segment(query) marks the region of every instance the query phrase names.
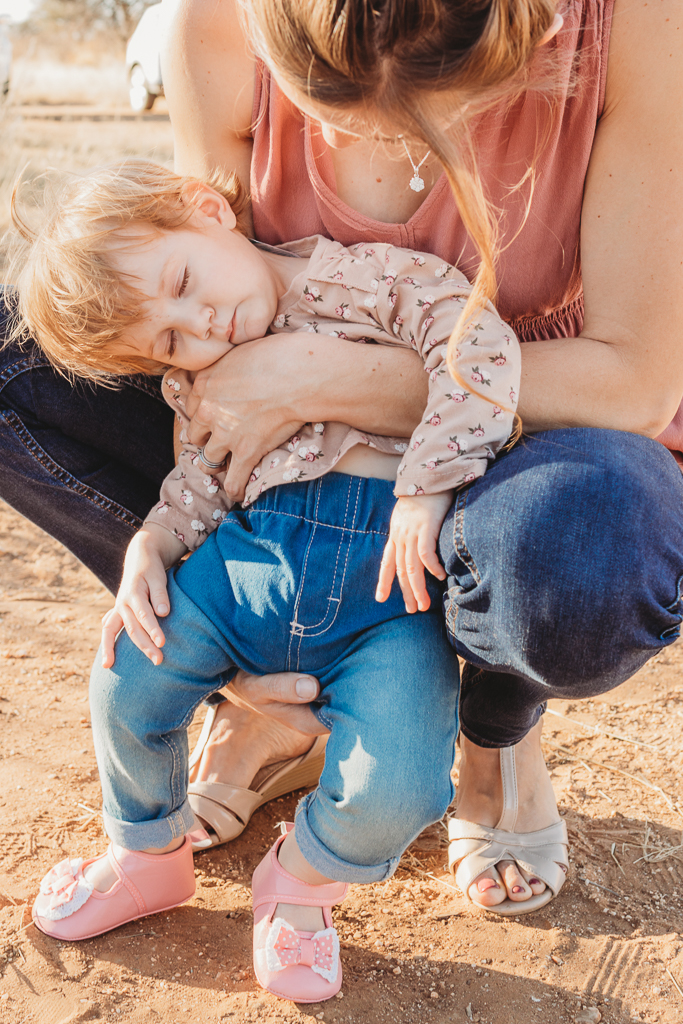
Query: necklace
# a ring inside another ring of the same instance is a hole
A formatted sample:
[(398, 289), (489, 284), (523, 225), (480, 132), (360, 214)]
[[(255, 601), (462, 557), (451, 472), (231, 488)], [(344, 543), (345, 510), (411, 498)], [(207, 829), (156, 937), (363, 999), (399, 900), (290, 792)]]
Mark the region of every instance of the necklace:
[(409, 151), (403, 136), (399, 135), (408, 158), (413, 170), (413, 175), (409, 183), (409, 187), (415, 192), (419, 192), (423, 191), (425, 187), (425, 183), (423, 179), (419, 174), (419, 170), (430, 154), (432, 150), (428, 150), (420, 162), (416, 165)]

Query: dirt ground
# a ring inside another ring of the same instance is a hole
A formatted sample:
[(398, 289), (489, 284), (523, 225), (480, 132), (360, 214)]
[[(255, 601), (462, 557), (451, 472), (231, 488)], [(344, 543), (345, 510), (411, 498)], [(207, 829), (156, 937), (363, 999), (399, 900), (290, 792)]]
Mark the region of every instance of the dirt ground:
[(31, 926), (29, 910), (41, 876), (64, 855), (92, 855), (103, 848), (98, 780), (89, 723), (87, 679), (98, 640), (99, 619), (111, 600), (95, 578), (58, 544), (0, 503), (0, 1020), (5, 1024), (73, 1024), (84, 1021), (130, 1024), (207, 1024), (250, 1021), (406, 1022), (506, 1024), (639, 1021), (678, 1024), (683, 1020), (683, 809), (677, 800), (682, 768), (683, 692), (680, 685), (683, 647), (678, 643), (652, 660), (636, 677), (608, 696), (581, 704), (555, 703), (546, 719), (546, 752), (571, 842), (571, 874), (559, 898), (542, 911), (512, 921), (478, 913), (467, 906), (446, 872), (446, 831), (442, 823), (420, 836), (389, 883), (354, 888), (334, 914), (342, 945), (345, 980), (341, 996), (325, 1004), (298, 1008), (259, 991), (251, 969), (250, 875), (284, 819), (291, 818), (298, 795), (282, 799), (256, 813), (247, 832), (236, 842), (196, 856), (197, 893), (193, 901), (174, 912), (133, 922), (101, 938), (77, 944), (53, 942)]

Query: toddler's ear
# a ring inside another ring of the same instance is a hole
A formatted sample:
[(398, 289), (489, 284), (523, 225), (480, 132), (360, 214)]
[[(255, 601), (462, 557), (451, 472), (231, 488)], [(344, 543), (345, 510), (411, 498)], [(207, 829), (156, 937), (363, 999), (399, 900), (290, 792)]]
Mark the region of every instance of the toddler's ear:
[(218, 192), (205, 183), (197, 181), (185, 184), (181, 192), (183, 200), (188, 206), (192, 206), (196, 214), (201, 218), (217, 221), (223, 226), (231, 230), (236, 227), (236, 217), (228, 201)]

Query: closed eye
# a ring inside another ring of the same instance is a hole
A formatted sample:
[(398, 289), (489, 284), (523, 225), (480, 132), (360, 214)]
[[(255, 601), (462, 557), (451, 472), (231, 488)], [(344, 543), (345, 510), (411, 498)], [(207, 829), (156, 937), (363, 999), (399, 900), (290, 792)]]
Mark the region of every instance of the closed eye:
[(188, 284), (190, 275), (189, 273), (189, 269), (186, 267), (184, 271), (183, 278), (180, 286), (179, 293), (179, 297), (182, 296), (186, 289)]
[(167, 355), (169, 360), (172, 360), (177, 348), (177, 336), (175, 331), (171, 330), (170, 334), (169, 341), (167, 348)]

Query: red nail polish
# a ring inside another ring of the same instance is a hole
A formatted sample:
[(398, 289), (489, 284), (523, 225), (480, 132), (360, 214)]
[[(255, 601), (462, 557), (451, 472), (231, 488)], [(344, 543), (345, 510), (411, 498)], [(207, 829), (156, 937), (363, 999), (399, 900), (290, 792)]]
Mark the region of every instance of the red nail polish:
[(480, 893), (483, 893), (488, 890), (492, 888), (499, 888), (499, 884), (492, 879), (481, 879), (477, 884), (477, 888)]
[(530, 885), (541, 884), (541, 880), (537, 878), (532, 878), (528, 881)]
[(524, 892), (524, 888), (521, 886), (517, 885), (512, 888), (512, 892), (516, 894)]

